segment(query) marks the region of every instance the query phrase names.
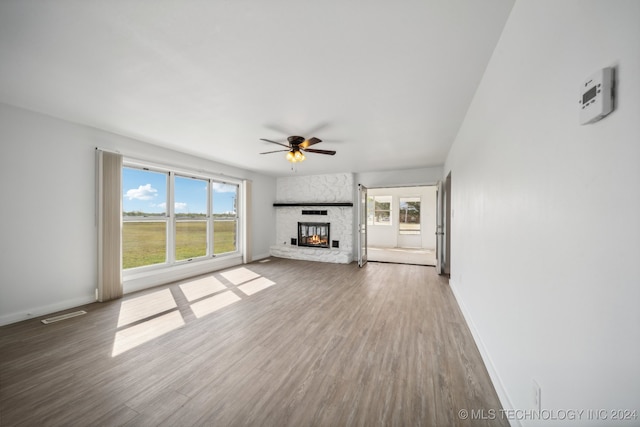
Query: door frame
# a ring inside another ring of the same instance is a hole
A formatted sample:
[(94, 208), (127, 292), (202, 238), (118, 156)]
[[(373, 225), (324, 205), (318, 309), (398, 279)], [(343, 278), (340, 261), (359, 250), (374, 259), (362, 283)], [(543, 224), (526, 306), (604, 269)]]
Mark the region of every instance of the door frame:
[(442, 275), (444, 271), (444, 264), (445, 260), (444, 251), (444, 193), (442, 181), (438, 181), (437, 185), (436, 208), (436, 271), (438, 275)]
[(358, 184), (358, 266), (363, 267), (367, 262), (367, 201), (367, 187), (361, 184)]
[[(408, 184), (386, 185), (380, 185), (369, 187), (365, 187), (367, 190), (367, 197), (371, 191), (376, 190), (392, 189), (405, 188), (409, 189), (412, 188), (431, 187), (435, 187), (437, 191), (439, 181), (420, 184)], [(356, 240), (359, 247), (361, 240), (360, 239), (360, 226), (358, 223), (356, 231), (358, 235)], [(360, 215), (359, 215), (361, 211), (358, 211), (358, 219), (360, 222)], [(365, 217), (364, 219), (366, 227), (366, 222), (367, 218)], [(437, 211), (437, 199), (436, 202), (436, 207), (435, 211)], [(396, 238), (398, 237), (397, 234), (398, 231), (396, 229)], [(426, 265), (433, 266), (433, 264), (424, 264)], [(436, 213), (437, 216), (437, 212), (431, 211), (431, 212)], [(434, 231), (429, 231), (430, 234)], [(358, 184), (359, 187), (362, 184)], [(367, 239), (367, 245), (369, 243)], [(357, 250), (360, 251), (360, 248)], [(359, 257), (359, 251), (358, 254)]]
[(447, 275), (451, 275), (451, 229), (453, 214), (452, 206), (451, 175), (451, 171), (449, 171), (444, 184), (444, 201), (445, 205), (444, 210), (444, 250), (444, 263), (443, 274)]
[(438, 181), (437, 199), (436, 254), (436, 270), (438, 275), (450, 275), (451, 269), (451, 222), (453, 214), (451, 206), (451, 172), (449, 172), (444, 182)]

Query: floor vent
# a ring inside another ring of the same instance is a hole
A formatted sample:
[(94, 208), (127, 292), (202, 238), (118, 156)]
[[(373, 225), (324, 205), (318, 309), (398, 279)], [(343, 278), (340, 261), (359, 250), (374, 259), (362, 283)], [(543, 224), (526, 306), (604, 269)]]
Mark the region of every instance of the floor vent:
[(82, 311), (78, 311), (64, 314), (63, 315), (55, 316), (50, 318), (44, 319), (41, 322), (44, 324), (48, 324), (75, 317), (82, 315), (87, 314), (87, 312), (83, 310)]

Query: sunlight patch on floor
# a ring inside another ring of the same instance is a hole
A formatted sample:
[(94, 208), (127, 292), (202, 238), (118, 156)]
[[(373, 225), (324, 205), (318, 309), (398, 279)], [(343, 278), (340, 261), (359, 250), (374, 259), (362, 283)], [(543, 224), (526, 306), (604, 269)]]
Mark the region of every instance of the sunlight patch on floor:
[(125, 300), (121, 302), (120, 310), (117, 327), (121, 327), (172, 309), (178, 307), (169, 289), (162, 290), (135, 298)]
[(243, 267), (221, 273), (222, 276), (233, 284), (238, 285), (260, 277), (260, 275), (246, 268)]
[(190, 306), (195, 316), (199, 318), (212, 313), (231, 304), (241, 300), (241, 298), (231, 291), (227, 291), (222, 293), (195, 303)]
[(227, 289), (228, 288), (213, 276), (209, 276), (184, 283), (179, 285), (180, 288), (189, 302), (202, 298)]
[(263, 277), (258, 278), (238, 287), (239, 290), (248, 295), (254, 294), (276, 284), (272, 281)]
[(112, 355), (114, 357), (140, 345), (150, 341), (180, 327), (186, 325), (179, 311), (176, 310), (164, 315), (152, 319), (117, 332), (115, 337)]
[[(122, 301), (117, 326), (118, 330), (115, 334), (112, 357), (116, 356), (159, 337), (185, 325), (185, 321), (178, 309), (177, 303), (170, 288), (165, 289)], [(189, 303), (192, 311), (196, 318), (200, 318), (242, 300), (241, 296), (231, 289), (235, 288), (248, 297), (272, 286), (276, 283), (246, 268), (242, 267), (219, 273), (225, 279), (232, 284), (225, 284), (212, 275), (183, 282), (177, 285)]]

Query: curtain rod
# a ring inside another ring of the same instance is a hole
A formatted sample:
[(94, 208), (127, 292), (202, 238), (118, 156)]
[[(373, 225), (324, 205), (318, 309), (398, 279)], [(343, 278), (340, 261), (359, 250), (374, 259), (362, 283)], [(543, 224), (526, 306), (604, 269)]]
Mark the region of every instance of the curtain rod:
[(102, 147), (95, 147), (95, 150), (99, 151), (103, 151), (112, 153), (117, 154), (124, 154), (117, 150), (104, 148)]

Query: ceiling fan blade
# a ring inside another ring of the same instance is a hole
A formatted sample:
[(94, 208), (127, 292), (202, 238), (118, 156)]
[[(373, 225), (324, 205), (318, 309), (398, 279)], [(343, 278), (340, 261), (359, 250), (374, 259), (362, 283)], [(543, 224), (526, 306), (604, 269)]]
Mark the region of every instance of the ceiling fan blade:
[(303, 149), (303, 151), (308, 152), (321, 154), (334, 155), (336, 154), (336, 151), (330, 150), (326, 150), (308, 149)]
[(260, 140), (271, 143), (283, 146), (284, 147), (290, 148), (290, 146), (288, 145), (273, 141), (266, 139), (261, 138)]
[(315, 137), (310, 138), (312, 139), (306, 140), (301, 144), (300, 145), (301, 148), (305, 148), (323, 141)]
[(289, 149), (285, 149), (287, 150), (279, 150), (266, 152), (258, 153), (261, 154), (267, 154), (279, 152), (286, 152), (291, 150)]

